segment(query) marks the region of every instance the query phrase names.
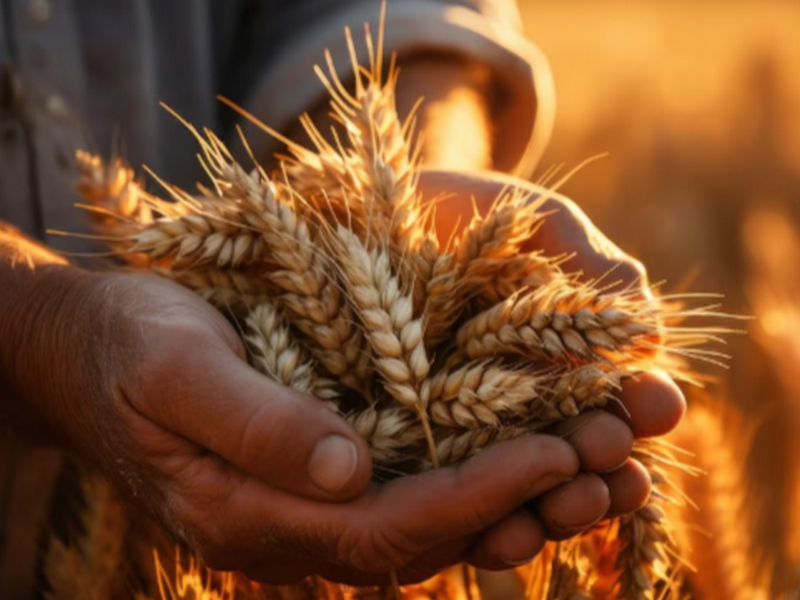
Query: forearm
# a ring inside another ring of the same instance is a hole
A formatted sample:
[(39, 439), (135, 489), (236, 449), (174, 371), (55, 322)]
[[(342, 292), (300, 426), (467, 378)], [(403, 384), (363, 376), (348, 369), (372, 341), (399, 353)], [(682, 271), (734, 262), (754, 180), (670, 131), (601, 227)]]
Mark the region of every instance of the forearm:
[[(396, 97), (397, 108), (400, 118), (405, 120), (419, 99), (424, 98), (416, 113), (416, 131), (423, 141), (421, 158), (423, 167), (460, 171), (491, 168), (492, 142), (490, 73), (487, 68), (455, 58), (442, 56), (428, 56), (410, 60), (400, 65), (400, 74)], [(322, 133), (327, 136), (333, 122), (329, 115), (330, 109), (327, 100), (309, 112)], [(308, 147), (312, 144), (300, 126), (289, 132), (289, 137)]]
[(422, 162), (425, 167), (447, 170), (491, 169), (492, 141), (490, 72), (486, 67), (449, 57), (421, 58), (402, 66), (397, 92), (397, 109), (401, 118), (405, 118), (419, 98), (425, 98), (418, 111), (418, 129), (423, 139)]
[(36, 361), (49, 348), (55, 348), (60, 334), (53, 326), (52, 313), (61, 303), (72, 287), (85, 273), (69, 265), (66, 260), (8, 226), (0, 223), (0, 422), (6, 423), (10, 420), (15, 426), (42, 434), (46, 428), (33, 405), (39, 404), (30, 384), (34, 381), (42, 382), (58, 377), (54, 371), (42, 372), (38, 366), (48, 361)]

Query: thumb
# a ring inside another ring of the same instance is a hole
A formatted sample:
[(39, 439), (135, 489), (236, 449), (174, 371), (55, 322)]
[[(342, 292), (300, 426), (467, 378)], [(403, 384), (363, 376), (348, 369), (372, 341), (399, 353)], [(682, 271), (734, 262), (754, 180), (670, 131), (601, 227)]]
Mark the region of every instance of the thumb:
[(251, 368), (222, 344), (194, 348), (191, 359), (182, 361), (186, 374), (171, 372), (170, 400), (147, 403), (152, 418), (164, 426), (216, 454), (270, 486), (313, 499), (343, 501), (359, 496), (366, 488), (371, 477), (371, 458), (367, 445), (346, 422), (315, 398), (294, 391), (268, 379)]

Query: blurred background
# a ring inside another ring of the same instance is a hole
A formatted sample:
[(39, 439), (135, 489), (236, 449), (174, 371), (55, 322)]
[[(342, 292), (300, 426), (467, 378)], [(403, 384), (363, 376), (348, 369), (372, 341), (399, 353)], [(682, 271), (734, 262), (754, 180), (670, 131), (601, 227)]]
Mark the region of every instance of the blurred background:
[(610, 156), (583, 169), (563, 188), (617, 244), (646, 263), (653, 281), (666, 280), (665, 290), (723, 292), (725, 311), (757, 317), (752, 321), (735, 324), (749, 333), (732, 338), (726, 351), (732, 355), (729, 371), (710, 369), (720, 380), (705, 393), (691, 393), (694, 403), (719, 416), (721, 439), (730, 459), (709, 466), (709, 470), (729, 470), (729, 494), (697, 519), (710, 537), (723, 535), (713, 530), (714, 509), (742, 530), (739, 539), (727, 542), (764, 575), (793, 588), (796, 575), (796, 501), (800, 388), (800, 2), (769, 0), (669, 0), (520, 0), (527, 35), (549, 56), (556, 84), (559, 108), (552, 142), (540, 168), (564, 162), (570, 167), (595, 154), (609, 152)]

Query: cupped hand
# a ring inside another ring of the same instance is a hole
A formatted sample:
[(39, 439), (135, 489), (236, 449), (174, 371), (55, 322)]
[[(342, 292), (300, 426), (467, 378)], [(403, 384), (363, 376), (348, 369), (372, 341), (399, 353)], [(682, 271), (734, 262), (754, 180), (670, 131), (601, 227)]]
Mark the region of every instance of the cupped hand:
[[(270, 381), (246, 365), (241, 339), (223, 316), (186, 289), (152, 276), (121, 274), (92, 274), (65, 267), (56, 274), (58, 294), (44, 275), (32, 293), (34, 311), (19, 310), (23, 343), (4, 372), (18, 397), (36, 408), (49, 424), (213, 568), (240, 571), (259, 581), (285, 584), (315, 573), (350, 584), (387, 583), (389, 570), (397, 570), (402, 581), (419, 581), (462, 559), (492, 567), (506, 567), (530, 559), (544, 544), (547, 533), (584, 527), (601, 517), (615, 501), (599, 481), (579, 472), (582, 464), (603, 472), (625, 460), (630, 450), (630, 430), (605, 414), (581, 423), (565, 436), (532, 435), (498, 446), (461, 465), (374, 485), (368, 449), (346, 422), (316, 401)], [(520, 508), (532, 501), (540, 502), (539, 518), (534, 518)], [(638, 424), (635, 403), (628, 408)]]
[[(578, 533), (604, 517), (613, 516), (634, 510), (646, 501), (650, 492), (650, 480), (643, 466), (628, 456), (633, 437), (648, 437), (666, 434), (677, 426), (685, 410), (685, 401), (681, 392), (665, 373), (651, 372), (623, 381), (620, 400), (624, 408), (622, 418), (603, 412), (589, 413), (568, 421), (553, 432), (571, 443), (581, 458), (581, 473), (573, 480), (542, 496), (535, 504), (536, 511), (520, 510), (493, 526), (473, 549), (473, 562), (485, 568), (503, 568), (502, 564), (486, 557), (498, 554), (494, 549), (503, 545), (507, 552), (516, 545), (519, 554), (537, 544), (543, 529), (550, 539), (561, 539)], [(540, 250), (550, 256), (571, 256), (561, 266), (566, 272), (581, 273), (584, 280), (604, 278), (604, 285), (617, 281), (640, 292), (643, 298), (651, 297), (645, 270), (640, 263), (623, 252), (597, 229), (575, 203), (562, 195), (544, 190), (519, 179), (492, 172), (458, 172), (427, 170), (421, 174), (420, 185), (426, 198), (445, 197), (437, 206), (436, 225), (440, 239), (449, 239), (453, 232), (467, 223), (476, 207), (484, 215), (499, 195), (509, 187), (530, 191), (531, 199), (545, 199), (540, 209), (546, 216), (544, 225), (539, 228), (523, 250)]]

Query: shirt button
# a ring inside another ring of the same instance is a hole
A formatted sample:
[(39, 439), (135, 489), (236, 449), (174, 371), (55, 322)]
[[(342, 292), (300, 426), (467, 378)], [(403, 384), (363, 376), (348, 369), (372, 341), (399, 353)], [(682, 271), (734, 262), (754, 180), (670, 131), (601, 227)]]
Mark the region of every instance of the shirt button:
[(35, 22), (42, 24), (46, 23), (52, 18), (52, 5), (51, 0), (29, 0), (28, 8), (31, 19)]
[(46, 99), (45, 106), (46, 110), (54, 117), (59, 118), (66, 118), (69, 114), (69, 108), (64, 98), (58, 94), (52, 94)]

